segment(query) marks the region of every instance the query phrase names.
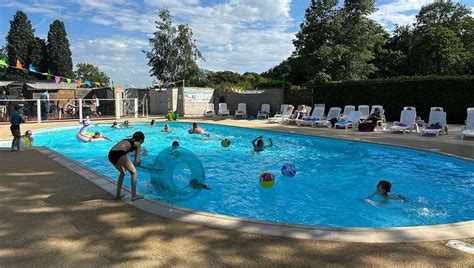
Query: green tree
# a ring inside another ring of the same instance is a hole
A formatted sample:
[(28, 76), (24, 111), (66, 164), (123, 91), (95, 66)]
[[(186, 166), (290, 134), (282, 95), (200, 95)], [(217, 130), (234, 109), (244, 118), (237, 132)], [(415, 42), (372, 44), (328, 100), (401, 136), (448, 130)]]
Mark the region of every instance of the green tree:
[(313, 80), (326, 81), (331, 79), (329, 75), (326, 73), (327, 63), (326, 59), (323, 54), (324, 46), (329, 45), (329, 46), (333, 45), (336, 33), (337, 21), (337, 11), (336, 7), (338, 2), (337, 0), (312, 0), (310, 5), (305, 12), (305, 18), (300, 26), (300, 30), (293, 41), (295, 47), (294, 56), (301, 59), (309, 80)]
[(65, 28), (64, 23), (56, 19), (50, 26), (48, 34), (48, 41), (47, 48), (49, 60), (49, 69), (52, 74), (67, 77), (73, 77), (73, 73), (72, 54), (70, 48), (69, 42)]
[(199, 68), (196, 61), (203, 58), (197, 47), (196, 42), (193, 38), (193, 34), (191, 28), (185, 24), (181, 24), (177, 26), (173, 26), (170, 13), (168, 9), (161, 9), (159, 12), (159, 21), (156, 21), (156, 30), (153, 34), (153, 38), (148, 39), (152, 51), (143, 51), (149, 61), (150, 73), (158, 79), (162, 81), (166, 84), (174, 81), (187, 79), (188, 80), (194, 79), (194, 76), (199, 76)]
[(338, 1), (328, 0), (312, 0), (305, 14), (305, 19), (301, 26), (301, 30), (296, 34), (296, 38), (293, 42), (295, 49), (294, 55), (302, 60), (309, 81), (319, 82), (366, 79), (377, 70), (373, 62), (375, 58), (374, 54), (380, 49), (389, 36), (382, 27), (367, 17), (374, 11), (374, 0), (354, 1), (346, 0), (341, 8), (337, 7)]
[(46, 41), (43, 39), (37, 37), (36, 36), (34, 40), (31, 44), (29, 48), (29, 63), (30, 63), (37, 68), (35, 69), (39, 72), (48, 72), (48, 57)]
[(453, 75), (465, 73), (468, 66), (469, 54), (467, 50), (465, 49), (461, 40), (454, 31), (442, 26), (431, 26), (426, 30), (419, 34), (415, 35), (413, 46), (409, 53), (409, 57), (411, 69), (414, 74), (429, 75)]
[(464, 5), (460, 3), (454, 3), (450, 0), (437, 0), (430, 4), (423, 6), (417, 16), (416, 15), (417, 20), (415, 24), (416, 31), (422, 31), (432, 26), (443, 26), (450, 29), (456, 33), (460, 36), (465, 32), (464, 25), (465, 27), (464, 20), (473, 18), (470, 18), (471, 11)]
[(107, 75), (107, 74), (100, 70), (98, 67), (91, 64), (84, 63), (80, 63), (76, 65), (75, 78), (75, 79), (79, 79), (83, 81), (87, 81), (96, 82), (100, 83), (107, 84), (109, 83), (110, 79)]
[(10, 28), (8, 33), (6, 37), (6, 50), (8, 57), (8, 64), (12, 66), (16, 66), (16, 61), (19, 60), (24, 68), (28, 68), (29, 61), (28, 56), (29, 48), (31, 44), (34, 40), (34, 30), (26, 14), (21, 11), (17, 11), (10, 23)]

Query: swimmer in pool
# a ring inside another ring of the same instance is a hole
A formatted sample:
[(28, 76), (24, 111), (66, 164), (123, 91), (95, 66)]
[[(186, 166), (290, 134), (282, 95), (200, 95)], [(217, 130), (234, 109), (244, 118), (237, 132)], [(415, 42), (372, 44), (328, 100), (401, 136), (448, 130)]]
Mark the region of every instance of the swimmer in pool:
[(120, 127), (117, 122), (118, 121), (114, 121), (111, 127), (112, 128), (116, 129), (120, 129)]
[(171, 132), (171, 130), (168, 125), (169, 124), (165, 124), (163, 129), (160, 131), (164, 132), (168, 132), (167, 133)]
[[(393, 195), (388, 193), (391, 191), (391, 185), (392, 185), (389, 181), (383, 180), (381, 180), (377, 185), (376, 190), (374, 193), (364, 199), (364, 201), (365, 201), (371, 204), (379, 206), (385, 204), (390, 199), (405, 201), (407, 200), (407, 198), (401, 195)], [(371, 199), (375, 196), (379, 196), (383, 198), (383, 200), (379, 202), (373, 200)]]
[(211, 188), (206, 184), (201, 183), (196, 179), (191, 179), (190, 183), (189, 181), (189, 186), (194, 189), (202, 189), (211, 190)]
[(180, 146), (178, 141), (173, 141), (172, 143), (172, 147), (175, 147), (176, 148)]
[(155, 119), (152, 119), (150, 123), (150, 127), (155, 127)]
[(269, 143), (271, 143), (267, 146), (265, 146), (263, 138), (263, 136), (260, 136), (258, 137), (252, 141), (252, 143), (254, 147), (254, 151), (259, 152), (264, 150), (265, 148), (273, 146), (273, 143), (271, 138), (269, 138)]
[(208, 134), (203, 128), (199, 127), (197, 123), (193, 123), (192, 129), (191, 129), (187, 132), (190, 134), (201, 134), (207, 136), (209, 136), (209, 132)]
[(131, 126), (128, 120), (125, 120), (123, 124), (124, 127), (127, 128), (133, 128), (132, 124)]
[(105, 136), (101, 135), (101, 133), (100, 132), (96, 132), (95, 131), (94, 136), (92, 136), (89, 140), (89, 141), (93, 141), (91, 140), (102, 138), (110, 141), (113, 141)]

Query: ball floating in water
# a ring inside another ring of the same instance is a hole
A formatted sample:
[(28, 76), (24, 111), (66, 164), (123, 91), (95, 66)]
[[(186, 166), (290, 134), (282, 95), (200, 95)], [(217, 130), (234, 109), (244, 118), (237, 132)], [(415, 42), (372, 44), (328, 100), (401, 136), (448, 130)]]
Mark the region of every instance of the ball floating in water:
[(274, 183), (275, 183), (275, 179), (274, 175), (270, 172), (263, 172), (260, 174), (259, 181), (262, 187), (266, 188), (270, 188), (273, 187)]
[(282, 166), (281, 171), (282, 175), (288, 177), (294, 177), (296, 174), (296, 169), (294, 165), (290, 163), (287, 163)]
[(224, 147), (229, 147), (231, 143), (232, 142), (228, 139), (224, 139), (221, 141), (221, 145)]

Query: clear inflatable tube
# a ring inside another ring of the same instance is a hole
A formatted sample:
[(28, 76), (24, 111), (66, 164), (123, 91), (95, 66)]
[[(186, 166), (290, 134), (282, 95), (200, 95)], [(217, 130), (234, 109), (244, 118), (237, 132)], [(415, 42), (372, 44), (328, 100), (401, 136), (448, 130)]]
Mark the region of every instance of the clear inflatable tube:
[[(153, 188), (156, 193), (171, 201), (174, 200), (185, 200), (195, 197), (201, 190), (191, 187), (191, 180), (197, 181), (197, 184), (204, 184), (205, 180), (205, 174), (203, 166), (201, 162), (195, 154), (185, 148), (179, 147), (170, 147), (163, 150), (156, 158), (152, 166), (148, 168), (144, 168), (149, 170), (151, 174), (151, 183)], [(187, 166), (191, 172), (191, 177), (189, 177), (189, 184), (185, 186), (178, 186), (175, 182), (173, 177), (176, 166), (180, 164), (183, 164)]]

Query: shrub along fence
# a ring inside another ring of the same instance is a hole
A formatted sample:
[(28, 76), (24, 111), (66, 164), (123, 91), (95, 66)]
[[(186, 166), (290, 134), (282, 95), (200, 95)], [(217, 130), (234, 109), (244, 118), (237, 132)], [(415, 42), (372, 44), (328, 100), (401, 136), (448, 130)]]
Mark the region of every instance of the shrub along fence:
[(296, 90), (285, 90), (285, 103), (289, 103), (294, 105), (303, 104), (326, 103), (326, 111), (330, 107), (337, 106), (342, 108), (346, 105), (355, 105), (356, 107), (363, 104), (370, 105), (379, 104), (384, 106), (386, 118), (390, 121), (399, 120), (400, 113), (404, 106), (412, 106), (417, 108), (417, 115), (422, 117), (426, 121), (428, 120), (430, 108), (436, 106), (443, 107), (447, 114), (447, 122), (455, 124), (463, 124), (467, 116), (466, 111), (468, 107), (474, 107), (474, 76), (463, 76), (459, 77), (420, 77), (373, 80), (334, 83), (308, 86), (304, 89)]

